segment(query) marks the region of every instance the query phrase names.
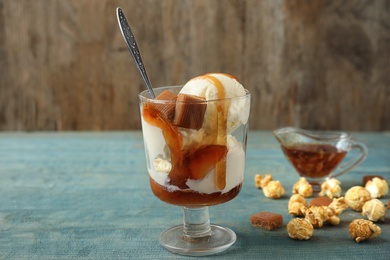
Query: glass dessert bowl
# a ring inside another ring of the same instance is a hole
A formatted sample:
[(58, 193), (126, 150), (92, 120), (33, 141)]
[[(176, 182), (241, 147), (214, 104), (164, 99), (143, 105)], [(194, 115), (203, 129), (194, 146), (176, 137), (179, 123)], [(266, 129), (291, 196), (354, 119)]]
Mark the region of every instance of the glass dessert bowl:
[(184, 223), (164, 231), (160, 236), (160, 244), (173, 253), (195, 256), (215, 254), (229, 248), (236, 240), (236, 236), (233, 230), (218, 225), (210, 224), (209, 213), (209, 206), (220, 204), (231, 200), (237, 196), (241, 189), (244, 176), (247, 133), (250, 104), (250, 95), (235, 78), (229, 75), (217, 73), (204, 75), (191, 80), (186, 85), (160, 88), (154, 89), (157, 97), (151, 100), (148, 90), (141, 92), (139, 96), (140, 102), (141, 118), (147, 165), (151, 189), (155, 196), (166, 203), (184, 207)]

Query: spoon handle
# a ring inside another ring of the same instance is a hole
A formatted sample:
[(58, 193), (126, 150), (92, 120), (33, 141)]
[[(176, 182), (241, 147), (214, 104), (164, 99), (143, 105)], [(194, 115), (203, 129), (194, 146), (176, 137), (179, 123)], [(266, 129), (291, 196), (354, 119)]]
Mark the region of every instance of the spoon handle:
[(117, 11), (117, 17), (119, 26), (121, 30), (122, 35), (133, 58), (149, 92), (151, 97), (155, 99), (155, 95), (151, 84), (147, 75), (145, 67), (141, 57), (141, 55), (134, 37), (126, 18), (122, 10), (118, 6)]

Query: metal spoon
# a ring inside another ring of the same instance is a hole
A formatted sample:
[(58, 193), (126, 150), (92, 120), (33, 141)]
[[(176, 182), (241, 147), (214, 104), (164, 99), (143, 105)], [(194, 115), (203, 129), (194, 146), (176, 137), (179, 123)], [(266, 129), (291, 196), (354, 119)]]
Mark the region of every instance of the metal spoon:
[(146, 86), (150, 94), (151, 98), (155, 99), (155, 94), (153, 90), (152, 86), (147, 75), (147, 73), (141, 57), (141, 55), (134, 37), (126, 18), (123, 12), (119, 6), (117, 9), (117, 17), (119, 26), (121, 30), (122, 35), (133, 58), (141, 75)]

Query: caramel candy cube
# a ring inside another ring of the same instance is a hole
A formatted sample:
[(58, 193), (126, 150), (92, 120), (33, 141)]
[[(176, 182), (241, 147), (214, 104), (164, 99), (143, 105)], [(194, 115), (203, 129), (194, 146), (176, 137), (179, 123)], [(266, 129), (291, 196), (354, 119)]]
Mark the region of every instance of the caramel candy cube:
[[(173, 120), (175, 112), (175, 102), (177, 98), (177, 95), (176, 95), (171, 92), (167, 90), (165, 90), (159, 94), (155, 99), (156, 100), (169, 101), (167, 102), (157, 103), (153, 103), (155, 108), (162, 114), (162, 116), (171, 121)], [(173, 102), (168, 102), (171, 101)]]
[(205, 112), (208, 104), (204, 103), (205, 99), (197, 96), (185, 94), (178, 94), (177, 99), (175, 110), (175, 114), (173, 123), (178, 126), (185, 128), (194, 129), (198, 130), (202, 127), (204, 119)]
[(254, 214), (250, 217), (250, 221), (253, 226), (257, 228), (263, 228), (261, 229), (271, 230), (282, 227), (283, 223), (283, 216), (279, 214), (271, 212), (261, 212)]
[(330, 198), (325, 196), (319, 196), (321, 197), (317, 197), (311, 200), (309, 204), (311, 206), (329, 206), (333, 201), (334, 200)]

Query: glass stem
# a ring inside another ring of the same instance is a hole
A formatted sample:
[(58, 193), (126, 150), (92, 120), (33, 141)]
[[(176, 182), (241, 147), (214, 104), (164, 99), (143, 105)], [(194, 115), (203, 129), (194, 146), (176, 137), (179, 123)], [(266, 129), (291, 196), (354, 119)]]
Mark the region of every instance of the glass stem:
[(189, 242), (193, 242), (201, 238), (207, 237), (211, 235), (212, 231), (211, 231), (209, 215), (209, 207), (191, 208), (184, 207), (184, 232), (183, 239)]

